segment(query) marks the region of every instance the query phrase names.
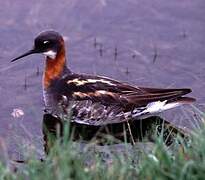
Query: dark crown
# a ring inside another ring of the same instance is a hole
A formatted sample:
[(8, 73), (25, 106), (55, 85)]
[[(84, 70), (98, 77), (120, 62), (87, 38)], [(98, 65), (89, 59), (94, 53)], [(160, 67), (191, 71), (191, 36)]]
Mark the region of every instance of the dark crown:
[(50, 50), (56, 51), (57, 52), (60, 48), (63, 41), (63, 37), (57, 32), (53, 31), (43, 31), (45, 32), (41, 32), (35, 39), (34, 44), (34, 48), (38, 50), (40, 52), (44, 52)]

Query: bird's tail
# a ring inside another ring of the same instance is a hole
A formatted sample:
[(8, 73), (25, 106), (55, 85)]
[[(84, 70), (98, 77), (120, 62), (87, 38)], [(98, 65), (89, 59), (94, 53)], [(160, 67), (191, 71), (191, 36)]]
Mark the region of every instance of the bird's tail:
[(188, 97), (180, 97), (173, 99), (169, 100), (159, 101), (155, 101), (148, 104), (147, 105), (146, 107), (142, 108), (137, 108), (133, 110), (132, 115), (133, 118), (138, 118), (144, 117), (142, 118), (149, 117), (151, 115), (156, 115), (156, 114), (166, 110), (174, 108), (178, 106), (186, 104), (190, 104), (194, 102), (195, 100), (194, 98)]
[(178, 97), (178, 98), (171, 100), (167, 101), (163, 108), (163, 110), (167, 110), (178, 106), (186, 104), (190, 104), (194, 102), (195, 100), (194, 98), (188, 97)]

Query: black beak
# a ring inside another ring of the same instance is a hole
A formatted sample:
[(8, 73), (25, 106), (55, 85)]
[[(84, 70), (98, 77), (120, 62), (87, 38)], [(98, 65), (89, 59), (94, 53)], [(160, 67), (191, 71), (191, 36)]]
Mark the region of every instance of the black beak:
[(38, 51), (34, 49), (33, 49), (31, 50), (30, 50), (27, 52), (11, 60), (11, 62), (13, 62), (26, 56), (36, 53), (38, 53)]

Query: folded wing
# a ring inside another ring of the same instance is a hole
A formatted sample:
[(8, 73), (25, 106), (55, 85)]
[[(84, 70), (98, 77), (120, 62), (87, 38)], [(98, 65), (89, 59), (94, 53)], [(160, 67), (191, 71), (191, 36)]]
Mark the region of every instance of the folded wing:
[(128, 110), (138, 107), (146, 106), (148, 104), (157, 101), (164, 101), (171, 102), (179, 100), (180, 102), (187, 103), (193, 102), (195, 100), (192, 98), (181, 98), (192, 91), (189, 89), (165, 89), (149, 88), (132, 86), (125, 83), (121, 83), (115, 80), (99, 76), (80, 75), (73, 74), (62, 80), (62, 88), (57, 88), (65, 91), (62, 93), (70, 97), (70, 95), (74, 99), (79, 101), (82, 100), (90, 100), (94, 102), (99, 102), (105, 105), (116, 105), (121, 106)]

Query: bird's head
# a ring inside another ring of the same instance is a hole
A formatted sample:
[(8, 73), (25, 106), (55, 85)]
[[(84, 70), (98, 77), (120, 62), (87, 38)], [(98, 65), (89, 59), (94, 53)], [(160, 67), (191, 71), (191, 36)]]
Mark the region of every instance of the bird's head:
[(42, 32), (36, 37), (34, 41), (34, 45), (32, 49), (17, 57), (12, 60), (11, 62), (13, 62), (26, 56), (37, 53), (41, 53), (50, 58), (51, 59), (55, 59), (57, 55), (61, 50), (63, 47), (64, 49), (64, 42), (63, 37), (57, 32), (53, 31), (49, 30), (51, 31), (46, 31)]

